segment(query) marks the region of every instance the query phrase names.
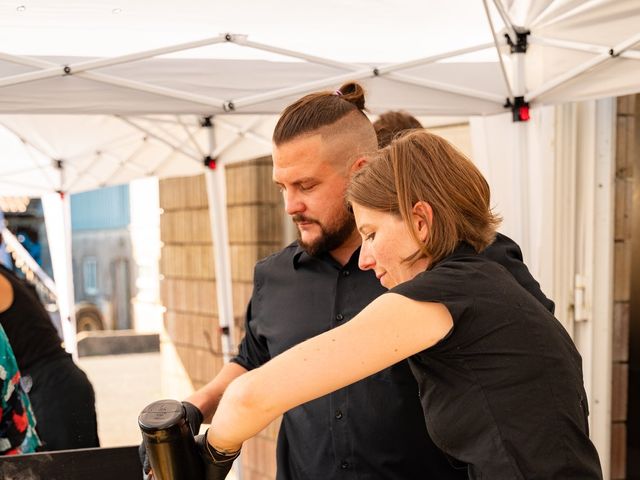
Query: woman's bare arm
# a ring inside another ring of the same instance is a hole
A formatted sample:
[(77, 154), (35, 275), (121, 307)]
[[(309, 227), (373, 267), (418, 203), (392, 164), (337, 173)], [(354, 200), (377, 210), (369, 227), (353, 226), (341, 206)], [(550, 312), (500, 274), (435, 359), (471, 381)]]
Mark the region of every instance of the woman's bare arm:
[(441, 304), (415, 301), (397, 294), (390, 293), (379, 297), (348, 323), (304, 342), (277, 356), (260, 368), (251, 371), (234, 380), (228, 387), (213, 418), (207, 441), (220, 451), (236, 451), (243, 442), (260, 431), (281, 414), (296, 406), (334, 391), (375, 373), (431, 346), (447, 335), (453, 324), (449, 311)]
[(204, 386), (190, 395), (186, 400), (196, 406), (200, 410), (203, 415), (203, 422), (208, 424), (216, 410), (225, 390), (232, 381), (241, 375), (246, 374), (247, 370), (238, 364), (230, 362), (225, 364), (218, 374), (208, 383)]

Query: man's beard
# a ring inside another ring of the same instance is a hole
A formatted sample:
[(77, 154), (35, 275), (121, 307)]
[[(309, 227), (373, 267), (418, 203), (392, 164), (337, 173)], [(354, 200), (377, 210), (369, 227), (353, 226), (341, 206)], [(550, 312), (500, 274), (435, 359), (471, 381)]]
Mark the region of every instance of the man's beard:
[(309, 222), (314, 223), (320, 227), (321, 231), (320, 237), (311, 242), (306, 242), (302, 241), (300, 230), (298, 228), (298, 241), (301, 247), (311, 256), (318, 256), (334, 250), (342, 245), (351, 235), (356, 227), (355, 220), (353, 214), (346, 209), (342, 211), (342, 216), (337, 220), (337, 224), (333, 227), (329, 228), (318, 221), (301, 215), (294, 215), (291, 219), (295, 222)]

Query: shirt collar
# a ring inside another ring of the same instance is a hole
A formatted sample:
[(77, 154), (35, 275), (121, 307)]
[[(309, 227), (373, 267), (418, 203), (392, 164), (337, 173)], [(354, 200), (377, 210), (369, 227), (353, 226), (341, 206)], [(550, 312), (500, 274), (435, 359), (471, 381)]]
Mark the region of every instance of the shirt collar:
[(293, 263), (294, 269), (297, 269), (300, 265), (301, 264), (313, 258), (307, 254), (305, 250), (301, 247), (299, 243), (298, 243), (295, 251), (293, 257)]
[[(311, 257), (296, 241), (297, 245), (293, 257), (293, 263), (294, 269), (298, 269), (302, 265), (309, 262), (318, 261), (324, 261), (331, 264), (335, 266), (339, 269), (343, 268), (328, 253), (323, 254), (317, 257)], [(356, 266), (360, 250), (359, 246), (354, 252), (345, 266), (350, 265), (356, 258)]]
[(437, 262), (432, 265), (427, 269), (432, 270), (436, 265), (448, 260), (459, 257), (463, 257), (471, 255), (477, 255), (477, 253), (473, 246), (464, 241), (461, 241), (452, 252), (441, 259)]

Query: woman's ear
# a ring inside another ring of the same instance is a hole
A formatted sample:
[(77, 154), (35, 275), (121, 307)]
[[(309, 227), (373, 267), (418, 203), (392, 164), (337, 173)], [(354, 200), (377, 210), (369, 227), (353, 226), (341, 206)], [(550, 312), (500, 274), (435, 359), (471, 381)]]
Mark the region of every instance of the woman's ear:
[(414, 206), (412, 212), (413, 213), (414, 227), (420, 240), (424, 242), (428, 239), (429, 233), (433, 218), (433, 213), (431, 205), (424, 201), (419, 201)]

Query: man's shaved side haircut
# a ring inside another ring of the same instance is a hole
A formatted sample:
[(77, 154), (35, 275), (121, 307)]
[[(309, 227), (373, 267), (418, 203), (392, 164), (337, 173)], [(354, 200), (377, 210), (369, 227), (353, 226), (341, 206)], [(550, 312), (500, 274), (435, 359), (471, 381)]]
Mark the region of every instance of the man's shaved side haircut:
[(335, 91), (325, 91), (308, 94), (286, 108), (283, 112), (274, 130), (273, 137), (273, 143), (278, 146), (301, 137), (318, 134), (323, 138), (340, 147), (340, 155), (335, 158), (335, 167), (347, 167), (360, 156), (372, 153), (377, 149), (377, 138), (372, 124), (364, 112), (365, 106), (365, 93), (363, 89), (358, 83), (352, 82), (345, 84)]
[(365, 94), (363, 88), (357, 83), (351, 82), (343, 85), (336, 91), (315, 92), (307, 95), (290, 105), (283, 111), (274, 131), (272, 141), (277, 146), (305, 134), (309, 134), (327, 126), (332, 125), (341, 119), (352, 113), (359, 115), (368, 122), (367, 118), (364, 112), (365, 104)]

